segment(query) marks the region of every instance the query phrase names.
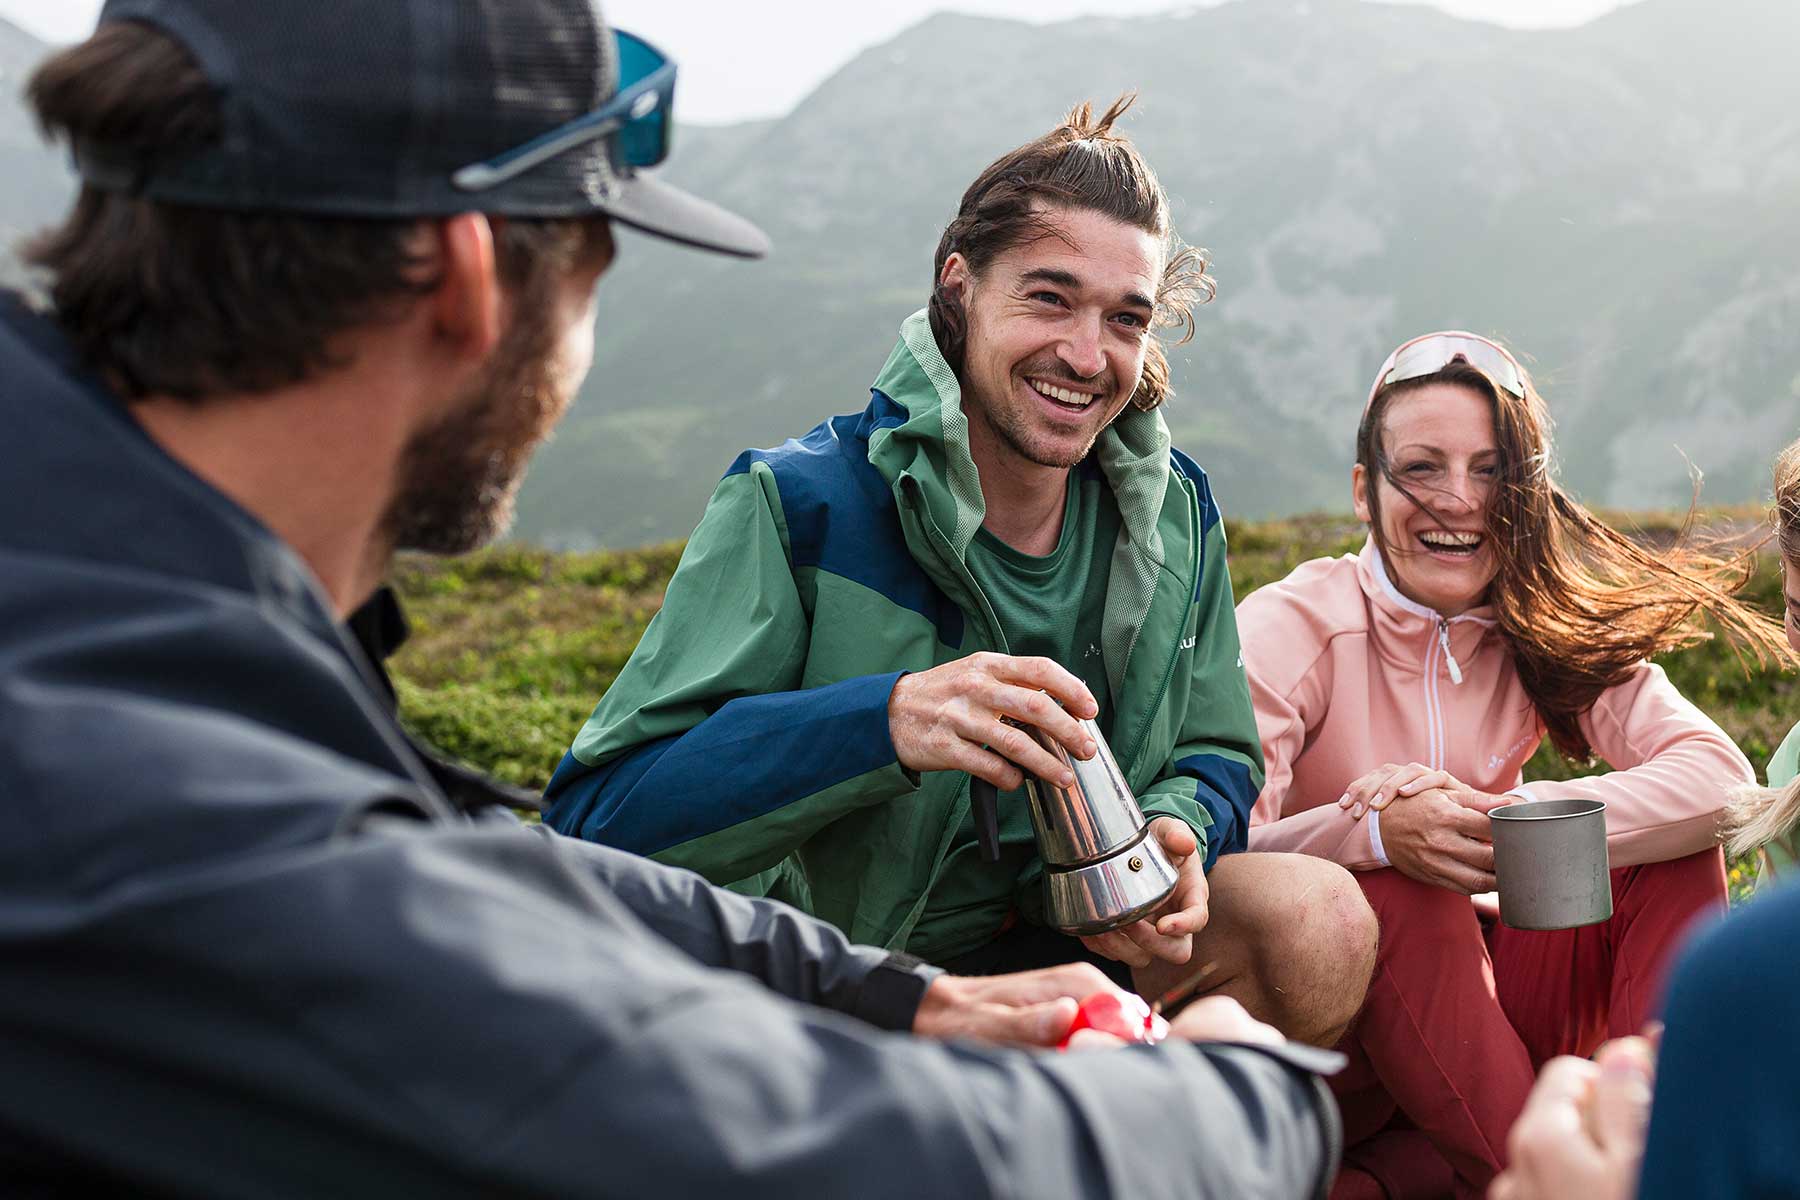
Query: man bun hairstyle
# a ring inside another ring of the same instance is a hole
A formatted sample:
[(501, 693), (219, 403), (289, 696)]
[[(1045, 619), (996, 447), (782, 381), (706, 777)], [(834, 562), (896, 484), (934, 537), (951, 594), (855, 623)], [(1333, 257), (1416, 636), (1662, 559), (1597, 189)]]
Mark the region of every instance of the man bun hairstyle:
[[(1162, 243), (1165, 265), (1155, 298), (1154, 329), (1182, 328), (1179, 345), (1194, 335), (1192, 308), (1215, 294), (1204, 250), (1182, 244), (1171, 230), (1167, 197), (1162, 185), (1130, 139), (1113, 128), (1137, 97), (1128, 92), (1114, 101), (1097, 120), (1088, 101), (1074, 107), (1056, 128), (998, 158), (965, 191), (956, 215), (943, 232), (935, 255), (928, 317), (936, 342), (949, 365), (960, 375), (966, 347), (967, 319), (960, 298), (940, 285), (944, 265), (952, 253), (960, 253), (978, 277), (1000, 253), (1040, 238), (1063, 236), (1042, 210), (1057, 207), (1094, 211), (1149, 233)], [(1154, 410), (1171, 395), (1168, 361), (1159, 339), (1147, 341), (1143, 373), (1131, 402), (1142, 411)]]
[[(265, 391), (303, 381), (343, 364), (341, 334), (365, 325), (395, 318), (438, 283), (433, 244), (424, 221), (227, 210), (165, 203), (84, 184), (65, 220), (24, 244), (24, 261), (43, 272), (58, 323), (82, 357), (128, 399), (162, 394), (195, 401), (224, 393)], [(26, 96), (45, 138), (104, 149), (145, 169), (212, 144), (225, 135), (217, 91), (182, 44), (142, 22), (107, 22), (86, 41), (47, 58), (27, 83)], [(598, 220), (510, 221), (495, 225), (497, 267), (504, 282), (517, 290), (519, 314), (547, 312), (553, 283), (605, 224)]]

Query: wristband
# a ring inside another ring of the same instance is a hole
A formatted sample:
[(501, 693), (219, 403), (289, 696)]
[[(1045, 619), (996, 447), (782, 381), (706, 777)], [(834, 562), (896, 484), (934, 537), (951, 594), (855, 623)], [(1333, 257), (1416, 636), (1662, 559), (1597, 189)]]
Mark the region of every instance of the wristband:
[(1367, 815), (1367, 827), (1372, 853), (1381, 866), (1385, 867), (1391, 864), (1385, 852), (1380, 834), (1379, 821), (1381, 810), (1371, 808)]

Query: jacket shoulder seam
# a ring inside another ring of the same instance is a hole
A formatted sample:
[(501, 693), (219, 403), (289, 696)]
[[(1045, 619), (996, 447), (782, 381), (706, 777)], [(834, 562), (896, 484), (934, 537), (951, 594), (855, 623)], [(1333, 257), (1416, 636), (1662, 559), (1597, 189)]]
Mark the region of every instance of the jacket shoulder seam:
[(1283, 699), (1290, 701), (1308, 681), (1315, 677), (1318, 665), (1330, 651), (1334, 642), (1341, 636), (1352, 635), (1359, 631), (1346, 629), (1334, 632), (1321, 640), (1318, 651), (1298, 673), (1293, 683), (1280, 693)]

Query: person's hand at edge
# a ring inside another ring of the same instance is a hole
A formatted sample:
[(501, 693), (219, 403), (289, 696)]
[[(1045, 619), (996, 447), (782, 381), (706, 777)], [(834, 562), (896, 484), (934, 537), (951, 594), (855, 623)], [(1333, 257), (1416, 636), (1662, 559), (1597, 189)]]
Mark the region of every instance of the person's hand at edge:
[(1551, 1060), (1545, 1067), (1509, 1137), (1509, 1165), (1492, 1183), (1488, 1200), (1629, 1200), (1635, 1193), (1649, 1115), (1655, 1057), (1649, 1040), (1629, 1037), (1604, 1045), (1592, 1061), (1566, 1057)]
[(1056, 1047), (1069, 1033), (1079, 1001), (1096, 992), (1121, 990), (1091, 963), (1070, 963), (1048, 968), (993, 976), (938, 976), (927, 989), (914, 1019), (913, 1033), (934, 1038), (967, 1038), (989, 1042), (1036, 1047)]
[(1222, 995), (1213, 995), (1200, 998), (1181, 1010), (1171, 1022), (1170, 1036), (1197, 1042), (1215, 1041), (1272, 1045), (1285, 1045), (1286, 1039), (1277, 1029), (1253, 1018), (1236, 999)]

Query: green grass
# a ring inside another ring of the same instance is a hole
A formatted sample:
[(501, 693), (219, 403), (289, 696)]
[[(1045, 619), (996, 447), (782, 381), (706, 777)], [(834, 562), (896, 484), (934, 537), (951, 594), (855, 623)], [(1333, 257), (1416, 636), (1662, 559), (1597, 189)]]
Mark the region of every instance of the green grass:
[[(395, 577), (415, 633), (393, 664), (404, 716), (431, 743), (511, 783), (541, 789), (581, 725), (623, 666), (656, 609), (681, 552), (680, 542), (634, 550), (560, 554), (511, 545), (448, 561), (409, 556), (401, 560)], [(1734, 736), (1761, 775), (1775, 746), (1800, 716), (1800, 678), (1745, 664), (1723, 643), (1714, 640), (1662, 659), (1676, 686)], [(1362, 527), (1345, 516), (1309, 516), (1230, 527), (1231, 569), (1235, 594), (1241, 598), (1310, 558), (1352, 552), (1362, 543)], [(1563, 778), (1605, 769), (1604, 764), (1570, 764), (1545, 746), (1527, 766), (1526, 779)], [(1676, 515), (1613, 513), (1608, 519), (1656, 541), (1670, 536), (1680, 522)], [(1779, 614), (1780, 575), (1770, 558), (1749, 586), (1748, 597), (1774, 616)], [(1756, 514), (1739, 510), (1712, 514), (1720, 523), (1741, 529), (1755, 522)], [(1733, 887), (1741, 891), (1747, 879), (1741, 864), (1734, 864)]]
[(414, 633), (393, 664), (403, 714), (415, 731), (440, 748), (514, 784), (541, 789), (595, 703), (615, 679), (655, 611), (681, 552), (679, 542), (633, 551), (560, 554), (511, 545), (449, 561), (409, 556), (400, 561), (395, 578)]

